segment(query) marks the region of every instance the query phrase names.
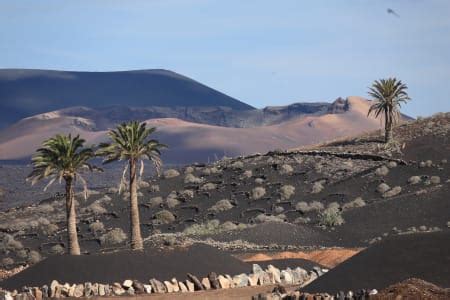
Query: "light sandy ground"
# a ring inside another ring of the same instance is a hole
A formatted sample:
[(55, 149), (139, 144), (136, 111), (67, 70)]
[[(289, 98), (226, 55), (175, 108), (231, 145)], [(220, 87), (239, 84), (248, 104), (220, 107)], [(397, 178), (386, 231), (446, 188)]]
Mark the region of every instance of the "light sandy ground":
[(279, 259), (287, 259), (298, 258), (310, 260), (327, 267), (332, 268), (339, 264), (348, 259), (362, 250), (363, 249), (353, 249), (334, 248), (330, 249), (327, 249), (310, 251), (306, 252), (301, 251), (299, 252), (289, 252), (287, 251), (283, 252), (261, 253), (254, 254), (248, 253), (240, 255), (234, 255), (238, 258), (244, 261), (263, 261)]
[[(287, 149), (300, 146), (313, 144), (349, 135), (355, 135), (370, 130), (377, 129), (380, 125), (379, 120), (366, 116), (371, 102), (359, 97), (349, 97), (350, 108), (346, 113), (301, 117), (277, 125), (248, 128), (232, 128), (193, 123), (171, 118), (147, 120), (147, 124), (158, 127), (158, 138), (164, 143), (170, 145), (163, 158), (171, 163), (180, 163), (184, 161), (175, 161), (181, 157), (187, 161), (204, 161), (206, 156), (210, 158), (226, 156), (232, 156), (257, 152), (265, 152), (276, 149)], [(54, 112), (27, 118), (4, 130), (0, 131), (0, 159), (17, 159), (31, 155), (36, 148), (45, 139), (58, 133), (68, 133), (79, 134), (90, 143), (98, 143), (104, 140), (106, 136), (106, 131), (95, 131), (88, 128), (95, 128), (95, 120), (64, 116)]]
[[(186, 299), (203, 300), (215, 300), (219, 299), (224, 300), (237, 300), (244, 299), (248, 300), (252, 298), (252, 296), (256, 295), (260, 293), (265, 293), (270, 292), (274, 289), (274, 284), (269, 286), (262, 286), (248, 287), (229, 289), (212, 290), (204, 291), (200, 291), (192, 293), (182, 293), (160, 294), (141, 295), (129, 297), (120, 297), (120, 299), (128, 299), (143, 300), (147, 299), (152, 300)], [(119, 297), (98, 297), (90, 299), (111, 300), (117, 300)], [(288, 287), (288, 289), (295, 289), (295, 287), (293, 286)]]

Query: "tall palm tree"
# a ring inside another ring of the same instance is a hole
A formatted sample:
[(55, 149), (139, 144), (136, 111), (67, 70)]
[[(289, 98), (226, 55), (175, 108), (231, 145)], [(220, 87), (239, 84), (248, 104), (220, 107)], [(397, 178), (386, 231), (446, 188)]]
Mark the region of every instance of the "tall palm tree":
[(146, 123), (140, 123), (135, 121), (123, 123), (113, 130), (109, 131), (108, 135), (111, 139), (111, 143), (101, 143), (97, 155), (105, 157), (103, 163), (105, 164), (117, 161), (127, 161), (121, 180), (119, 193), (126, 182), (125, 175), (129, 168), (130, 215), (131, 247), (134, 250), (143, 250), (143, 242), (141, 234), (137, 192), (137, 182), (138, 184), (137, 171), (138, 164), (140, 161), (140, 169), (139, 176), (142, 176), (144, 168), (143, 160), (148, 159), (153, 163), (158, 174), (162, 165), (160, 149), (167, 147), (156, 140), (150, 138), (151, 134), (157, 129), (153, 128), (147, 128)]
[(405, 103), (410, 99), (407, 93), (407, 85), (394, 78), (375, 80), (370, 88), (368, 93), (375, 102), (370, 108), (368, 112), (368, 116), (372, 113), (374, 113), (377, 119), (382, 114), (384, 114), (385, 130), (385, 142), (388, 143), (392, 141), (392, 130), (393, 126), (398, 120), (400, 116), (400, 111), (401, 103)]
[(86, 182), (81, 175), (82, 170), (87, 170), (91, 171), (100, 169), (87, 162), (96, 155), (91, 148), (84, 147), (85, 140), (78, 135), (74, 137), (70, 135), (57, 135), (43, 142), (42, 147), (37, 149), (36, 153), (32, 158), (32, 163), (33, 169), (27, 178), (33, 185), (39, 181), (45, 179), (49, 179), (48, 183), (44, 189), (45, 190), (58, 179), (60, 183), (64, 179), (65, 183), (66, 197), (66, 211), (69, 253), (72, 255), (80, 255), (80, 249), (78, 241), (76, 223), (76, 213), (74, 199), (74, 186), (78, 178), (83, 185), (85, 197), (87, 197), (87, 187)]

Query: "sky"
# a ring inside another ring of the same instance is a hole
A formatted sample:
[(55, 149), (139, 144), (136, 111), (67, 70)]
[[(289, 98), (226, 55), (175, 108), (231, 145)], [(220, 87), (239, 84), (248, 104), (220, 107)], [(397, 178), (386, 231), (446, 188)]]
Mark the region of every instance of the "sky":
[[(367, 96), (367, 89), (375, 79), (395, 76), (408, 85), (411, 102), (402, 108), (404, 112), (412, 116), (427, 116), (440, 111), (450, 111), (450, 0), (272, 0), (166, 0), (124, 1), (92, 0), (86, 1), (50, 0), (0, 0), (0, 68), (23, 68), (88, 71), (110, 71), (159, 68), (171, 70), (185, 75), (256, 107), (287, 104), (297, 102), (328, 101), (352, 95)], [(393, 9), (397, 15), (387, 13), (387, 9)]]

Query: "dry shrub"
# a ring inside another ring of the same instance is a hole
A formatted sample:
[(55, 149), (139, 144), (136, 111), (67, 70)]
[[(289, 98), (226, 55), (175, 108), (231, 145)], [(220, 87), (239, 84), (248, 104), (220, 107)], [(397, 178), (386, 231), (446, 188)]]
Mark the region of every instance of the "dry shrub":
[(296, 224), (307, 224), (311, 222), (311, 219), (308, 217), (299, 217), (295, 219), (294, 222)]
[(243, 173), (242, 177), (243, 175), (243, 178), (251, 178), (253, 175), (252, 170), (247, 170)]
[(89, 225), (89, 230), (95, 234), (101, 233), (105, 231), (105, 228), (103, 223), (99, 221), (94, 222)]
[(291, 185), (283, 185), (280, 190), (280, 194), (281, 200), (287, 200), (291, 198), (295, 193), (295, 187)]
[(215, 212), (220, 212), (228, 210), (234, 207), (228, 199), (223, 199), (219, 201), (207, 210)]
[(386, 192), (382, 195), (383, 198), (387, 198), (395, 196), (401, 193), (402, 189), (400, 186), (396, 186), (390, 190)]
[(287, 164), (283, 164), (280, 168), (280, 172), (279, 170), (280, 175), (290, 175), (292, 174), (294, 170), (291, 165)]
[(314, 182), (311, 193), (320, 193), (324, 188), (321, 182), (317, 181), (319, 182)]
[(217, 185), (213, 183), (208, 183), (204, 184), (203, 186), (201, 186), (200, 190), (204, 191), (208, 191), (213, 190), (217, 188)]
[(381, 183), (379, 186), (378, 184), (377, 191), (378, 192), (381, 194), (383, 194), (389, 190), (390, 190), (390, 186), (385, 183)]
[(163, 210), (158, 212), (153, 216), (153, 222), (155, 225), (164, 224), (169, 224), (175, 221), (176, 218), (174, 214), (167, 210)]
[(431, 176), (430, 179), (430, 183), (434, 184), (438, 184), (442, 181), (441, 180), (439, 176)]
[(7, 268), (11, 267), (14, 263), (14, 259), (13, 259), (9, 257), (5, 257), (7, 258), (3, 258), (1, 262), (2, 267)]
[(184, 190), (180, 193), (182, 197), (187, 198), (185, 199), (192, 198), (190, 199), (194, 198), (194, 191), (192, 190), (186, 189), (188, 190)]
[(421, 182), (421, 177), (419, 176), (412, 176), (408, 179), (408, 183), (412, 185), (413, 185), (417, 184)]
[(39, 252), (32, 250), (28, 253), (28, 258), (27, 260), (30, 265), (35, 264), (42, 260), (42, 258)]
[(23, 249), (23, 244), (19, 241), (15, 240), (15, 239), (12, 235), (8, 234), (4, 234), (2, 235), (4, 236), (0, 235), (1, 238), (0, 241), (0, 250), (3, 252), (13, 251), (17, 251)]
[(150, 186), (151, 185), (147, 182), (143, 180), (140, 180), (138, 183), (139, 188), (149, 188)]
[(264, 183), (264, 179), (262, 178), (256, 178), (255, 181), (256, 184), (263, 184)]
[(96, 215), (99, 215), (107, 213), (107, 211), (101, 204), (98, 200), (92, 203), (92, 204), (85, 208), (85, 212), (92, 213)]
[(194, 168), (191, 166), (189, 166), (185, 168), (184, 174), (189, 174), (194, 172)]
[(115, 228), (100, 237), (100, 241), (102, 245), (115, 245), (119, 244), (123, 242), (127, 239), (127, 236), (125, 232), (120, 228)]
[(303, 201), (296, 203), (296, 210), (300, 211), (304, 213), (312, 211), (318, 211), (323, 209), (324, 207), (322, 203), (318, 201), (314, 201), (309, 204)]
[(48, 236), (52, 236), (52, 235), (56, 234), (59, 229), (59, 227), (55, 224), (49, 223), (51, 224), (45, 225), (41, 225), (40, 228), (40, 232), (44, 235)]
[(150, 189), (150, 192), (155, 193), (155, 192), (159, 192), (160, 190), (160, 189), (159, 185), (151, 185), (149, 189)]
[(259, 214), (254, 219), (256, 223), (276, 222), (285, 222), (286, 218), (286, 217), (284, 214), (274, 215)]
[(180, 204), (181, 202), (175, 197), (177, 196), (172, 194), (167, 197), (166, 201), (168, 208), (173, 208)]
[(397, 163), (394, 161), (389, 161), (387, 165), (387, 167), (391, 169), (397, 167)]
[(244, 166), (243, 162), (239, 161), (237, 161), (233, 163), (229, 166), (233, 169), (240, 169), (244, 168)]
[(360, 197), (358, 197), (351, 201), (346, 203), (341, 207), (345, 210), (349, 209), (354, 208), (362, 207), (366, 205), (365, 201)]
[(183, 233), (187, 235), (193, 235), (198, 236), (215, 234), (228, 231), (239, 230), (245, 229), (247, 226), (244, 224), (239, 224), (237, 225), (229, 221), (220, 224), (220, 221), (216, 219), (209, 221), (205, 223), (198, 224), (194, 224), (186, 228)]
[(253, 200), (257, 200), (262, 198), (266, 193), (266, 191), (264, 187), (256, 187), (252, 189), (250, 197)]
[(177, 170), (173, 169), (169, 169), (165, 171), (164, 170), (163, 177), (167, 179), (176, 177), (180, 175), (180, 174)]
[(60, 244), (57, 244), (51, 247), (49, 252), (52, 254), (59, 255), (64, 254), (65, 250)]
[(386, 176), (389, 172), (389, 171), (388, 167), (384, 166), (382, 166), (380, 167), (375, 170), (375, 174), (378, 176)]
[(160, 206), (163, 202), (163, 198), (159, 196), (158, 197), (154, 197), (150, 199), (148, 203), (152, 208)]
[(196, 176), (190, 173), (189, 173), (185, 176), (184, 183), (187, 184), (199, 184), (203, 182), (203, 179)]

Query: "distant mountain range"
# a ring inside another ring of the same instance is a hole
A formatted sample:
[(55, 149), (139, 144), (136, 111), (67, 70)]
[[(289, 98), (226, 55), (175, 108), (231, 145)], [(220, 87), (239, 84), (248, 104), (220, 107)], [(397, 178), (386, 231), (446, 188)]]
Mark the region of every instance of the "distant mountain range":
[(163, 156), (165, 162), (178, 164), (212, 160), (225, 156), (233, 156), (277, 149), (284, 149), (321, 142), (343, 136), (356, 134), (380, 127), (380, 121), (366, 117), (370, 102), (360, 97), (339, 98), (331, 103), (297, 103), (285, 106), (275, 106), (257, 109), (181, 75), (165, 70), (154, 70), (111, 72), (77, 72), (7, 69), (0, 72), (0, 160), (28, 159), (43, 140), (57, 133), (79, 133), (90, 143), (98, 143), (105, 140), (107, 130), (124, 121), (135, 120), (143, 121), (158, 128), (157, 134), (161, 141), (171, 146)]
[(225, 107), (238, 110), (251, 110), (253, 107), (179, 74), (165, 70), (147, 70), (112, 72), (82, 72), (22, 69), (2, 69), (0, 73), (0, 128), (29, 116), (75, 106), (85, 106), (96, 108), (116, 105), (134, 107), (182, 107), (186, 108), (201, 107)]

